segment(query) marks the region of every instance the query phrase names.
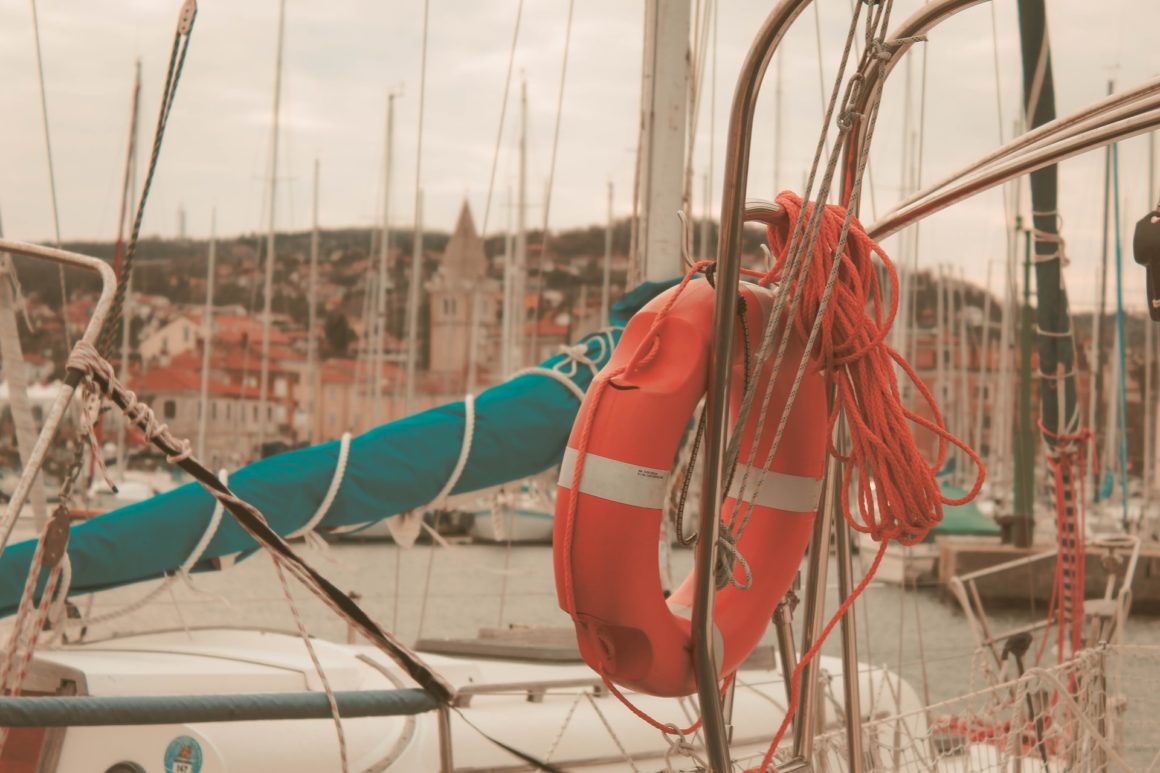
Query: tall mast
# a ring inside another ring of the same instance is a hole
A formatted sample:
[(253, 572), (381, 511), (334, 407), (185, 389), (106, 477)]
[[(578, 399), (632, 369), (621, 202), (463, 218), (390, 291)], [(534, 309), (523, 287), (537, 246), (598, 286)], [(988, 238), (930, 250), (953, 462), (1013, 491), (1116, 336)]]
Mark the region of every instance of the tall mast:
[[(1151, 500), (1153, 480), (1154, 448), (1155, 434), (1152, 372), (1154, 360), (1154, 348), (1153, 329), (1154, 325), (1146, 313), (1145, 320), (1144, 386), (1144, 438), (1142, 479), (1143, 499), (1146, 513)], [(1155, 132), (1149, 134), (1148, 157), (1148, 175), (1147, 206), (1151, 207), (1155, 205)]]
[[(1104, 370), (1101, 357), (1102, 334), (1101, 330), (1106, 311), (1109, 227), (1111, 199), (1112, 149), (1109, 145), (1105, 150), (1104, 185), (1101, 251), (1099, 270), (1097, 309), (1093, 322), (1091, 358), (1092, 376), (1089, 395), (1089, 423), (1096, 440), (1096, 447), (1104, 450), (1105, 457), (1110, 446), (1112, 427), (1110, 417), (1104, 422), (1102, 438), (1099, 431), (1100, 423), (1097, 419), (1098, 406), (1105, 397)], [(1093, 489), (1093, 501), (1100, 502), (1103, 472), (1108, 466), (1101, 458), (1096, 465)], [(1111, 95), (1115, 86), (1109, 79), (1106, 94)]]
[(527, 203), (527, 82), (524, 78), (521, 83), (519, 152), (518, 157), (518, 179), (516, 213), (516, 232), (513, 279), (512, 347), (512, 370), (516, 371), (525, 366), (523, 331), (526, 314), (525, 300), (527, 281), (527, 236), (526, 225)]
[[(127, 151), (117, 229), (117, 240), (114, 263), (115, 271), (121, 282), (121, 264), (124, 248), (124, 234), (128, 218), (136, 200), (137, 139), (141, 80), (141, 63), (139, 59), (135, 62), (135, 71)], [(121, 316), (120, 383), (129, 383), (129, 350), (131, 326), (132, 276), (126, 288)], [(118, 474), (123, 480), (125, 468), (127, 420), (123, 417), (117, 422), (116, 463)]]
[(662, 281), (676, 276), (681, 271), (680, 262), (682, 231), (675, 213), (682, 208), (684, 154), (688, 104), (688, 62), (690, 58), (690, 0), (647, 0), (645, 20), (644, 92), (641, 185), (641, 222), (640, 269), (638, 274), (644, 281)]
[[(941, 404), (945, 405), (948, 392), (944, 366), (945, 334), (945, 281), (944, 267), (940, 264), (937, 269), (935, 343), (937, 398)], [(937, 438), (935, 447), (937, 451)]]
[(607, 186), (607, 220), (605, 232), (605, 241), (600, 312), (600, 327), (607, 325), (610, 306), (610, 294), (611, 266), (613, 231), (614, 222), (613, 217), (613, 185), (610, 181)]
[[(967, 294), (964, 273), (960, 266), (957, 281), (958, 316), (957, 325), (958, 339), (957, 354), (958, 358), (957, 379), (959, 387), (956, 402), (958, 406), (958, 423), (959, 431), (970, 436), (969, 389), (968, 382), (970, 370), (970, 345), (966, 318)], [(967, 457), (960, 451), (956, 451), (958, 459), (955, 470), (956, 485), (962, 486), (969, 475), (966, 469)], [(979, 448), (978, 441), (972, 443), (972, 448)]]
[(1009, 184), (1013, 194), (1006, 199), (1009, 203), (1007, 211), (1007, 250), (1005, 266), (1006, 294), (1000, 310), (999, 371), (998, 376), (999, 394), (993, 426), (998, 429), (993, 435), (994, 449), (990, 464), (998, 474), (993, 480), (993, 491), (1003, 492), (1012, 479), (1010, 472), (1012, 462), (1011, 453), (1013, 434), (1010, 429), (1013, 424), (1011, 419), (1015, 393), (1013, 381), (1012, 341), (1017, 307), (1017, 290), (1018, 232), (1015, 226), (1015, 218), (1018, 211), (1021, 186), (1017, 180)]
[(307, 394), (308, 423), (307, 428), (308, 440), (311, 445), (318, 443), (316, 415), (319, 382), (317, 362), (317, 277), (320, 248), (320, 236), (318, 210), (319, 198), (320, 162), (315, 158), (313, 173), (312, 200), (312, 228), (308, 286), (307, 359), (306, 377), (309, 384)]
[[(1056, 440), (1079, 432), (1083, 427), (1076, 400), (1075, 348), (1063, 271), (1057, 195), (1058, 170), (1054, 164), (1031, 173), (1030, 179), (1035, 258), (1034, 266), (1038, 299), (1037, 319), (1037, 346), (1040, 386), (1041, 423), (1046, 453), (1069, 452), (1062, 458), (1055, 482), (1060, 524), (1058, 536), (1059, 560), (1058, 569), (1063, 589), (1060, 601), (1061, 618), (1069, 624), (1072, 649), (1080, 645), (1083, 614), (1082, 547), (1085, 537), (1077, 514), (1075, 497), (1068, 494), (1075, 489), (1075, 476), (1086, 473), (1072, 466), (1070, 440)], [(1018, 0), (1022, 59), (1024, 103), (1027, 129), (1032, 130), (1055, 119), (1054, 85), (1047, 31), (1045, 0)], [(1016, 530), (1017, 544), (1030, 544), (1033, 522), (1026, 511)]]
[(199, 403), (197, 445), (197, 457), (205, 460), (205, 444), (209, 413), (208, 390), (211, 361), (211, 346), (213, 331), (214, 292), (216, 260), (216, 208), (211, 211), (210, 238), (208, 252), (207, 285), (203, 316), (202, 334), (203, 338), (203, 353)]
[(509, 186), (507, 193), (507, 222), (504, 237), (502, 305), (501, 315), (500, 366), (502, 379), (506, 380), (513, 371), (513, 347), (514, 311), (513, 272), (512, 207), (512, 194)]
[(409, 415), (414, 409), (417, 362), (418, 327), (420, 296), (420, 288), (422, 280), (423, 206), (423, 193), (421, 188), (417, 195), (415, 206), (415, 218), (411, 272), (408, 290), (407, 325), (407, 352), (404, 414)]
[(389, 228), (394, 116), (394, 102), (396, 95), (390, 92), (388, 98), (385, 139), (384, 166), (384, 187), (382, 220), (380, 244), (377, 311), (374, 316), (376, 336), (373, 353), (372, 364), (374, 370), (372, 378), (373, 389), (372, 414), (373, 424), (378, 425), (383, 396), (383, 380), (384, 358), (383, 352), (386, 335), (386, 315), (389, 284), (388, 266), (390, 243)]
[(278, 29), (271, 143), (271, 162), (269, 184), (269, 203), (263, 309), (259, 398), (258, 450), (259, 456), (265, 443), (268, 414), (269, 354), (271, 332), (274, 265), (276, 261), (275, 228), (281, 91), (285, 19), (285, 0), (280, 0)]
[(1115, 229), (1117, 346), (1117, 364), (1118, 370), (1116, 395), (1119, 437), (1117, 445), (1120, 477), (1121, 509), (1122, 513), (1121, 526), (1126, 531), (1129, 527), (1129, 503), (1126, 412), (1126, 388), (1127, 384), (1125, 316), (1123, 302), (1122, 254), (1121, 231), (1118, 143), (1113, 143), (1111, 147), (1113, 164), (1113, 196)]
[[(974, 388), (975, 406), (974, 412), (976, 420), (974, 435), (975, 448), (981, 450), (984, 444), (984, 412), (988, 402), (985, 398), (988, 385), (992, 383), (990, 371), (990, 345), (992, 286), (992, 269), (993, 261), (988, 261), (979, 350), (979, 366)], [(993, 430), (990, 434), (988, 446), (989, 455), (993, 458), (994, 440), (998, 433)], [(992, 425), (997, 429), (1000, 425)]]
[(413, 249), (411, 271), (408, 290), (407, 327), (407, 349), (405, 399), (404, 412), (409, 415), (414, 408), (416, 370), (417, 366), (418, 316), (422, 278), (423, 228), (422, 154), (429, 14), (429, 0), (424, 0), (423, 11), (417, 131)]

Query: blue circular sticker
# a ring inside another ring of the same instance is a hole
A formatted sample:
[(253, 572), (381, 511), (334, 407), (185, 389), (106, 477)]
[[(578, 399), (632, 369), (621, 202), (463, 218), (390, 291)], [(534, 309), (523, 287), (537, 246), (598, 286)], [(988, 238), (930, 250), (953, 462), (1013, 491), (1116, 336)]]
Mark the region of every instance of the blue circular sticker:
[(164, 767), (165, 773), (200, 773), (203, 763), (202, 751), (198, 741), (191, 737), (182, 735), (175, 738), (168, 744), (164, 757)]

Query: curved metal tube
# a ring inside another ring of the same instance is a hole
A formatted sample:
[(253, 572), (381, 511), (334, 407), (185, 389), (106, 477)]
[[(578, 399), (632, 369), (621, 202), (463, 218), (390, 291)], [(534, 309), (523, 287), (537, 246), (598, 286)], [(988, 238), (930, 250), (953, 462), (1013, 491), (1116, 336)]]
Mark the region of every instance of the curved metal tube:
[(1160, 93), (1160, 78), (1156, 78), (1128, 91), (1118, 93), (1092, 104), (1070, 115), (1052, 121), (1016, 137), (993, 152), (978, 159), (962, 169), (931, 185), (922, 192), (913, 195), (893, 208), (899, 210), (920, 198), (955, 182), (1002, 159), (1007, 158), (1021, 151), (1033, 149), (1067, 136), (1072, 136), (1089, 130), (1094, 124), (1097, 128), (1113, 121), (1134, 116), (1151, 109), (1147, 97)]
[(761, 26), (742, 64), (731, 108), (725, 160), (714, 330), (715, 345), (711, 353), (708, 389), (705, 408), (705, 468), (700, 504), (700, 539), (696, 546), (695, 581), (692, 621), (694, 666), (708, 754), (712, 770), (729, 771), (728, 735), (717, 689), (718, 672), (712, 634), (715, 584), (713, 571), (718, 548), (721, 468), (726, 439), (732, 329), (737, 299), (744, 206), (751, 137), (757, 94), (769, 63), (786, 30), (807, 6), (809, 0), (781, 0)]
[(873, 239), (883, 239), (915, 221), (997, 185), (1089, 150), (1147, 132), (1160, 126), (1160, 98), (1155, 107), (1147, 112), (1116, 122), (1077, 136), (1073, 136), (1015, 157), (1005, 163), (993, 165), (957, 185), (929, 192), (889, 213), (867, 230)]
[[(726, 729), (716, 687), (718, 675), (712, 637), (714, 594), (713, 569), (718, 551), (720, 487), (727, 428), (727, 397), (729, 386), (733, 317), (736, 311), (743, 215), (752, 127), (758, 89), (773, 54), (789, 26), (805, 8), (810, 0), (782, 0), (767, 18), (751, 46), (742, 65), (732, 103), (726, 152), (718, 255), (714, 339), (704, 417), (706, 421), (705, 464), (701, 499), (699, 540), (696, 549), (695, 580), (692, 627), (694, 664), (710, 762), (714, 770), (730, 770)], [(935, 0), (902, 24), (885, 60), (875, 60), (860, 91), (859, 113), (914, 41), (908, 39), (922, 34), (949, 16), (984, 0)], [(848, 196), (853, 170), (863, 138), (864, 125), (860, 121), (847, 144), (844, 196)]]
[[(41, 468), (71, 398), (80, 379), (80, 373), (69, 371), (52, 405), (15, 490), (0, 519), (0, 553), (7, 544), (17, 517), (26, 502), (33, 483)], [(80, 340), (94, 346), (111, 307), (117, 284), (113, 269), (105, 262), (93, 257), (38, 245), (0, 239), (0, 251), (77, 267), (96, 272), (101, 278), (102, 288), (92, 316)]]

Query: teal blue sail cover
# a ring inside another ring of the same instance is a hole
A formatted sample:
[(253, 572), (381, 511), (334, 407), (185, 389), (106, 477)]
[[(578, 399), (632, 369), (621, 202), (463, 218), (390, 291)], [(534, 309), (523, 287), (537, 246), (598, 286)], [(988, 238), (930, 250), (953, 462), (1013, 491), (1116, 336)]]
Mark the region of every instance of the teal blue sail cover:
[[(452, 473), (460, 453), (465, 427), (465, 403), (456, 401), (382, 425), (351, 440), (347, 469), (336, 497), (318, 528), (352, 526), (425, 506), (436, 497)], [(160, 577), (184, 564), (209, 525), (215, 500), (196, 482), (155, 497), (102, 515), (72, 527), (68, 552), (72, 567), (71, 596)], [(452, 493), (462, 493), (499, 485), (544, 471), (561, 460), (579, 403), (572, 391), (545, 375), (529, 373), (505, 381), (476, 395), (474, 435), (466, 465)], [(257, 507), (279, 534), (291, 533), (309, 520), (329, 489), (339, 454), (339, 440), (266, 458), (231, 473), (228, 484), (235, 493)], [(16, 611), (35, 547), (35, 540), (10, 545), (0, 556), (0, 616)], [(258, 544), (226, 513), (195, 570), (213, 568), (213, 559), (252, 552)], [(610, 315), (613, 340), (632, 315), (656, 295), (676, 282), (643, 283), (613, 305)], [(611, 352), (598, 334), (582, 339), (588, 355), (602, 368)], [(580, 365), (569, 378), (584, 391), (593, 377), (590, 368)], [(563, 353), (542, 363), (551, 368), (565, 360)]]

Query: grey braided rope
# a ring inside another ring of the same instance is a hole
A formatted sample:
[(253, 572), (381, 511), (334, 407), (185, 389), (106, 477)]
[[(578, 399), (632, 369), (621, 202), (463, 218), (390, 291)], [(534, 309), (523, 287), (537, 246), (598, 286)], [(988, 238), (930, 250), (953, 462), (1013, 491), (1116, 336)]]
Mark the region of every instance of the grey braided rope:
[[(808, 201), (811, 197), (817, 173), (824, 150), (826, 137), (850, 54), (861, 6), (856, 5), (834, 85), (827, 107), (803, 196)], [(802, 236), (806, 218), (799, 218), (791, 235), (785, 272), (781, 283), (783, 287), (789, 285), (794, 286), (787, 319), (792, 319), (795, 314), (804, 288), (800, 280), (806, 251), (803, 247)], [(743, 426), (748, 417), (756, 391), (756, 382), (744, 394), (733, 433), (726, 448), (725, 467), (731, 476), (737, 465), (740, 452), (741, 434), (736, 430)], [(763, 367), (771, 352), (779, 323), (783, 317), (787, 293), (778, 292), (764, 331), (756, 365), (758, 370)], [(823, 200), (828, 194), (839, 156), (832, 153), (819, 190), (818, 200)], [(779, 371), (788, 341), (788, 327), (781, 338), (770, 381), (771, 386)], [(768, 410), (768, 396), (762, 407), (762, 415)], [(759, 423), (756, 436), (760, 437), (761, 427)], [(743, 489), (747, 479), (743, 472)], [(842, 147), (839, 141), (834, 148)]]
[[(846, 210), (835, 251), (835, 257), (814, 322), (785, 407), (782, 412), (774, 440), (760, 471), (754, 491), (760, 490), (768, 473), (784, 432), (792, 406), (795, 400), (809, 360), (809, 353), (812, 352), (840, 270), (841, 260), (848, 238), (849, 230), (860, 198), (862, 182), (869, 156), (865, 151), (859, 157), (849, 203)], [(876, 98), (871, 101), (866, 119), (867, 128), (864, 148), (868, 148), (875, 128), (882, 92), (878, 90)], [(753, 503), (744, 500), (745, 489), (743, 479), (740, 499), (744, 512), (736, 528), (739, 539), (752, 514)], [(758, 438), (765, 419), (769, 400), (776, 375), (776, 370), (768, 388), (759, 421)], [(879, 16), (886, 16), (880, 29), (884, 35), (889, 14), (889, 7)], [(738, 522), (736, 516), (740, 509), (736, 509), (730, 526)], [(821, 212), (825, 209), (819, 204), (815, 206), (815, 212)], [(888, 0), (883, 6), (891, 6), (893, 0)], [(783, 338), (783, 347), (788, 338), (788, 332)], [(854, 96), (851, 88), (847, 96)], [(850, 130), (847, 123), (844, 131)]]
[[(774, 388), (789, 341), (794, 316), (804, 290), (805, 256), (813, 254), (833, 177), (847, 136), (853, 124), (848, 107), (838, 118), (838, 137), (831, 152), (811, 217), (805, 242), (799, 240), (794, 251), (794, 240), (801, 235), (801, 224), (806, 218), (799, 216), (791, 242), (789, 261), (793, 269), (794, 292), (789, 314), (785, 318), (779, 348), (765, 392), (754, 437), (758, 439), (762, 437)], [(861, 192), (868, 155), (865, 151), (860, 154), (850, 197), (830, 273), (772, 443), (754, 485), (754, 494), (761, 489), (779, 447), (836, 283), (849, 231)], [(867, 17), (867, 43), (857, 71), (846, 85), (845, 105), (851, 104), (879, 47), (872, 44), (885, 37), (893, 2), (888, 0), (878, 7), (878, 12)], [(754, 503), (746, 500), (747, 484), (752, 466), (747, 464), (744, 468), (733, 512), (728, 525), (727, 551), (736, 554), (736, 543), (741, 537), (752, 515)], [(857, 10), (853, 16), (837, 78), (807, 185), (806, 206), (838, 94), (858, 19)], [(767, 323), (757, 367), (761, 368), (768, 359), (784, 306), (784, 293), (779, 293), (775, 308)], [(862, 147), (869, 148), (881, 98), (879, 90), (868, 111), (866, 139)], [(750, 389), (746, 389), (738, 417), (738, 426), (742, 426), (752, 405), (758, 379), (754, 379)], [(739, 457), (741, 433), (735, 432), (726, 456), (731, 478)], [(736, 579), (728, 561), (718, 563), (718, 586), (728, 583), (744, 588)], [(748, 575), (748, 569), (742, 564), (743, 571)]]

